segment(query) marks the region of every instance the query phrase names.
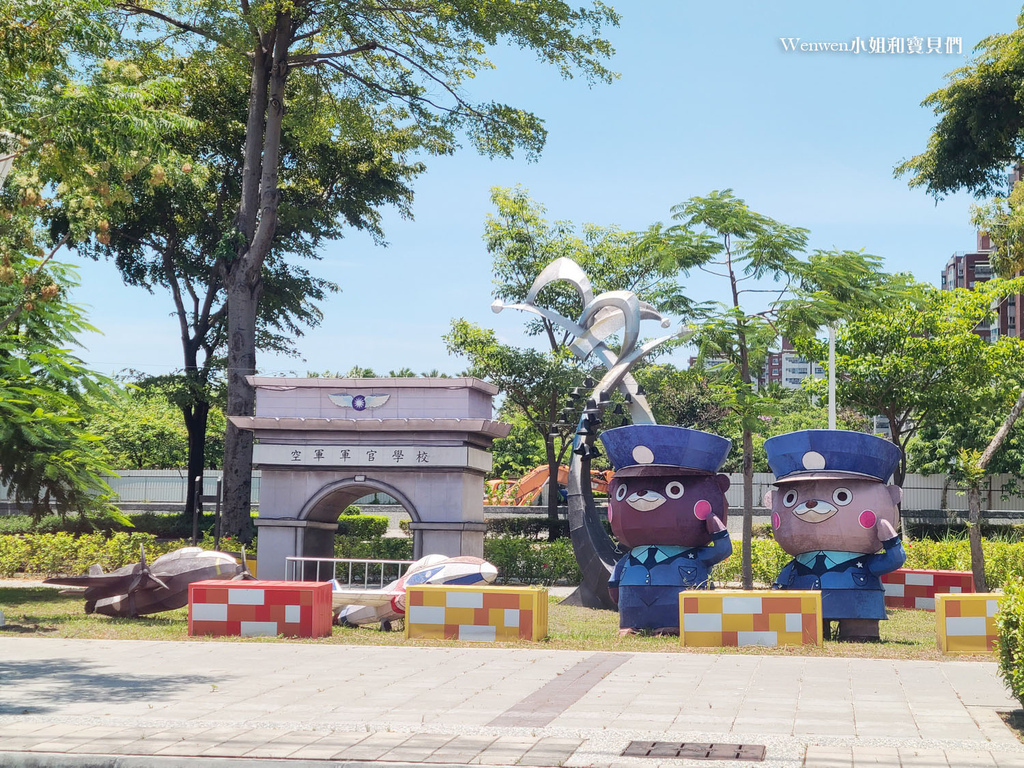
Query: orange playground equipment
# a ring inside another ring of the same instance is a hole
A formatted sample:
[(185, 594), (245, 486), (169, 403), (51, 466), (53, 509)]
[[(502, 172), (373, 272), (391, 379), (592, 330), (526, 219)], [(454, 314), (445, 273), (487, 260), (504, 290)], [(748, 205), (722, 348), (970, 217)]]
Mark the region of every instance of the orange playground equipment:
[[(548, 481), (549, 474), (547, 465), (539, 465), (518, 480), (491, 480), (486, 482), (485, 505), (504, 506), (529, 506), (535, 501)], [(595, 470), (590, 473), (593, 492), (606, 493), (613, 474), (612, 470), (602, 471)], [(567, 485), (569, 472), (568, 466), (561, 465), (558, 467), (557, 482), (562, 486)]]

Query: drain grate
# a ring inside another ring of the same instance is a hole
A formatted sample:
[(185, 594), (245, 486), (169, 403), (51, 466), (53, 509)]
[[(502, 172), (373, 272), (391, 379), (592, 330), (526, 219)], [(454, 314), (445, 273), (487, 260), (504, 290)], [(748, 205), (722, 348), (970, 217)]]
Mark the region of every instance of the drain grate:
[(632, 741), (622, 753), (622, 756), (668, 758), (763, 761), (765, 757), (766, 747), (762, 745), (719, 744), (653, 741)]

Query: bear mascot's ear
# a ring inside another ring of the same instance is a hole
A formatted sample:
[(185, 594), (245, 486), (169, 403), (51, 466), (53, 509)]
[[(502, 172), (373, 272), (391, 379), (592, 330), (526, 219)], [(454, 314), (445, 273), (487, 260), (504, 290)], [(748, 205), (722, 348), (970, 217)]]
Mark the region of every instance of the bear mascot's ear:
[(894, 485), (888, 485), (887, 489), (894, 504), (898, 506), (901, 502), (903, 497), (902, 487)]
[(763, 497), (763, 505), (765, 508), (772, 509), (773, 490), (769, 488), (765, 493)]
[(719, 474), (716, 476), (716, 480), (722, 492), (725, 493), (728, 489), (730, 487), (731, 483), (729, 476), (724, 474)]

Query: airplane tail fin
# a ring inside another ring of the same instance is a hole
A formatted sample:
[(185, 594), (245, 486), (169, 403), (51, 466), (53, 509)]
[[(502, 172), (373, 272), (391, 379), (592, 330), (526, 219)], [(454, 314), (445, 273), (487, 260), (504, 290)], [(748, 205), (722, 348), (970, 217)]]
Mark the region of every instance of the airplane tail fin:
[(243, 545), (241, 548), (241, 571), (234, 576), (231, 580), (256, 580), (256, 578), (249, 569), (247, 559), (245, 548)]

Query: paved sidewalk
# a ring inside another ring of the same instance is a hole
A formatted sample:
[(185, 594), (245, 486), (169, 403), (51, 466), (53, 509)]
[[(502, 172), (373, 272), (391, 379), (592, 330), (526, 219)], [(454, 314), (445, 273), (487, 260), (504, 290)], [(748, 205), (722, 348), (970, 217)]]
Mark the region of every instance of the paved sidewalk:
[[(1024, 746), (1004, 727), (997, 712), (1015, 708), (991, 662), (959, 661), (937, 662), (751, 655), (602, 653), (483, 648), (366, 647), (265, 642), (161, 642), (38, 639), (0, 636), (0, 765), (178, 766), (188, 764), (173, 756), (199, 757), (212, 766), (216, 756), (246, 757), (230, 765), (325, 765), (324, 761), (386, 761), (397, 764), (558, 766), (609, 768), (754, 765), (769, 768), (805, 766), (924, 766), (1024, 768)], [(631, 740), (765, 745), (766, 761), (751, 763), (620, 756)]]

